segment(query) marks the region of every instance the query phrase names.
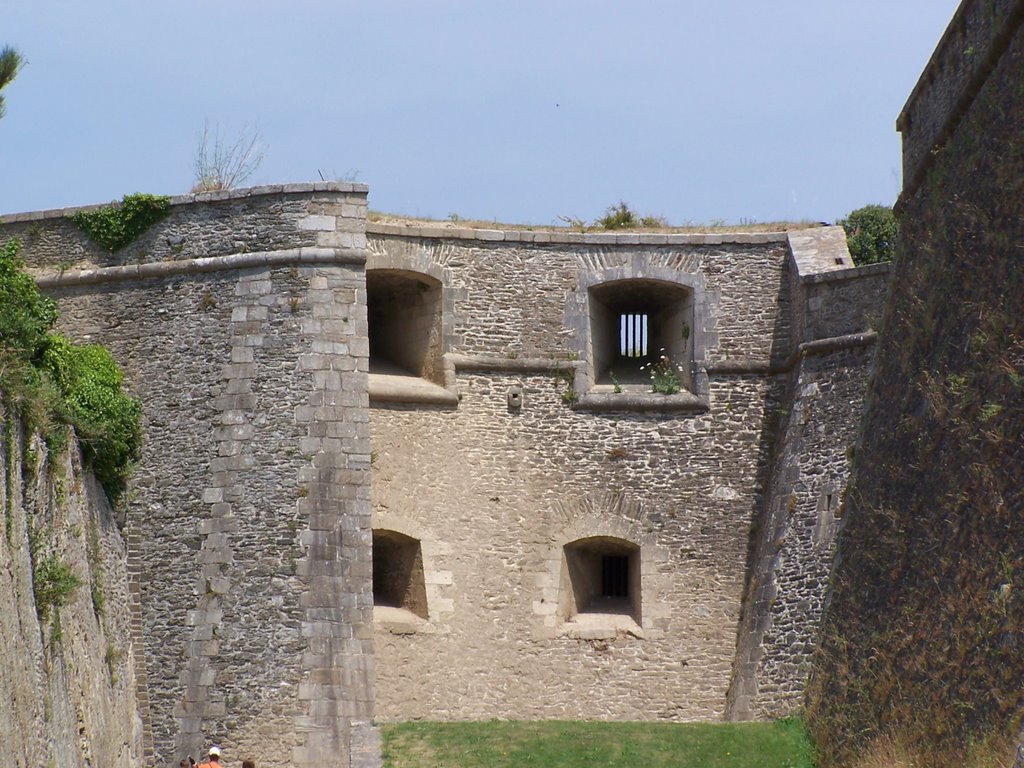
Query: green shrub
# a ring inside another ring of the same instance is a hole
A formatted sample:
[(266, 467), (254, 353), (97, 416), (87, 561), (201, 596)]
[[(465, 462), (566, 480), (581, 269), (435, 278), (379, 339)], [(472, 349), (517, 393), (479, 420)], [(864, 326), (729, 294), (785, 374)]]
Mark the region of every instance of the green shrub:
[(18, 240), (12, 239), (0, 247), (0, 351), (30, 360), (36, 358), (45, 346), (48, 334), (57, 317), (57, 312), (54, 302), (41, 294), (32, 278), (22, 270), (23, 264), (18, 255), (20, 244)]
[(849, 250), (855, 264), (859, 266), (893, 260), (898, 236), (898, 222), (892, 208), (880, 205), (869, 205), (853, 211), (845, 218), (838, 222), (846, 232)]
[(69, 603), (74, 592), (82, 582), (74, 573), (70, 566), (52, 554), (40, 560), (33, 571), (33, 586), (37, 613), (41, 621), (45, 621), (53, 609), (57, 609)]
[(40, 431), (51, 450), (59, 450), (67, 438), (65, 424), (73, 426), (82, 444), (83, 454), (111, 499), (115, 499), (123, 488), (126, 475), (138, 457), (141, 441), (141, 409), (138, 401), (121, 392), (123, 374), (107, 350), (97, 345), (76, 346), (63, 336), (50, 332), (58, 314), (54, 303), (40, 293), (18, 258), (19, 243), (13, 239), (0, 248), (0, 395), (25, 421), (29, 428)]
[[(649, 228), (664, 228), (668, 226), (667, 219), (663, 216), (654, 216), (650, 215), (640, 216), (624, 201), (620, 201), (617, 205), (607, 208), (604, 216), (595, 221), (595, 225), (604, 229)], [(560, 217), (570, 225), (583, 227), (583, 222), (566, 217)]]
[(138, 459), (141, 442), (141, 408), (139, 402), (121, 391), (123, 373), (106, 348), (96, 345), (77, 346), (60, 336), (53, 336), (43, 358), (43, 365), (63, 396), (64, 417), (74, 428), (81, 442), (85, 459), (91, 464), (95, 475), (109, 495), (114, 499), (123, 489), (125, 478), (133, 463)]
[(606, 211), (604, 216), (597, 220), (597, 225), (605, 229), (634, 228), (640, 226), (640, 220), (636, 213), (630, 209), (629, 205), (621, 200), (617, 205), (609, 207)]
[(137, 193), (124, 196), (120, 204), (114, 204), (90, 211), (80, 211), (70, 216), (71, 221), (80, 229), (85, 232), (97, 243), (111, 252), (119, 250), (132, 242), (153, 224), (165, 217), (169, 213), (170, 197)]

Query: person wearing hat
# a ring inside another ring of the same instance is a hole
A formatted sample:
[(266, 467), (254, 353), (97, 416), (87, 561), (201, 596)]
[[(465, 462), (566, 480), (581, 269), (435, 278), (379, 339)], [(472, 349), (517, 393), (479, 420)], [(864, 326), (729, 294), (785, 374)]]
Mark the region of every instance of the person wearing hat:
[(209, 751), (207, 761), (200, 764), (197, 768), (222, 768), (222, 765), (220, 761), (221, 752), (218, 746), (212, 746)]

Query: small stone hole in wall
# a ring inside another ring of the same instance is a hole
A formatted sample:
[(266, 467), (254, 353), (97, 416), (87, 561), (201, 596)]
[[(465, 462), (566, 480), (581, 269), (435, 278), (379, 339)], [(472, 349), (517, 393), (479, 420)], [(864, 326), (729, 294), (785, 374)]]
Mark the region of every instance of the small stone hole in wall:
[(517, 387), (512, 387), (507, 394), (507, 402), (509, 410), (517, 410), (522, 408), (523, 402), (523, 393), (521, 388)]
[(827, 487), (821, 491), (819, 498), (817, 520), (814, 528), (813, 539), (816, 547), (828, 546), (835, 534), (837, 517), (832, 510), (834, 491), (834, 487)]

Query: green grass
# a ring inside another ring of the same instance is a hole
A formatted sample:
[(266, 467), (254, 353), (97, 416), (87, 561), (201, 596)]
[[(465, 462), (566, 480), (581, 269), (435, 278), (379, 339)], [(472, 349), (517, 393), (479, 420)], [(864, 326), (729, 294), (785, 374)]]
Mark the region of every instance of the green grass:
[(789, 719), (775, 722), (743, 723), (670, 723), (547, 721), (521, 722), (498, 721), (451, 723), (423, 722), (394, 723), (382, 725), (384, 768), (521, 768), (526, 765), (541, 768), (661, 768), (814, 768), (815, 760), (801, 720)]

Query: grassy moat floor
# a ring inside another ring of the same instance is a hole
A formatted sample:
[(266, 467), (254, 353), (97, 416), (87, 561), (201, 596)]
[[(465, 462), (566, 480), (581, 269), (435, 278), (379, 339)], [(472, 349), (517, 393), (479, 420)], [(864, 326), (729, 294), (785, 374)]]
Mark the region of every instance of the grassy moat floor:
[(464, 722), (456, 723), (422, 722), (395, 723), (382, 725), (384, 768), (519, 768), (526, 766), (549, 768), (815, 768), (814, 752), (801, 721), (790, 719), (773, 722), (731, 723), (649, 723), (645, 722), (513, 721)]

